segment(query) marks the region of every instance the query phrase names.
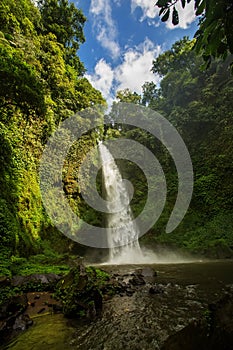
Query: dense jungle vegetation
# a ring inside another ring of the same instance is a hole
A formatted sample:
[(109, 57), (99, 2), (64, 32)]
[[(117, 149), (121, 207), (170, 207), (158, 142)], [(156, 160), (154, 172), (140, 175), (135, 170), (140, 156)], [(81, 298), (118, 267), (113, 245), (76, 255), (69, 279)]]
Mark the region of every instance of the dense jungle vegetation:
[[(192, 50), (195, 42), (185, 38), (175, 43), (170, 50), (163, 53), (153, 62), (153, 72), (160, 74), (162, 78), (159, 88), (152, 82), (146, 82), (143, 87), (143, 96), (138, 96), (128, 90), (118, 92), (118, 100), (139, 103), (159, 112), (164, 116), (177, 128), (186, 144), (190, 153), (194, 170), (194, 191), (190, 207), (183, 221), (173, 233), (165, 234), (164, 229), (175, 201), (177, 180), (173, 162), (165, 152), (154, 141), (150, 141), (148, 135), (138, 130), (131, 130), (126, 132), (127, 136), (142, 142), (153, 151), (157, 150), (158, 157), (167, 176), (169, 192), (167, 204), (160, 220), (145, 239), (150, 239), (162, 242), (170, 243), (188, 248), (192, 251), (210, 253), (211, 256), (216, 256), (217, 250), (222, 248), (226, 252), (233, 247), (232, 224), (232, 195), (233, 187), (231, 178), (232, 170), (232, 145), (233, 81), (230, 71), (231, 56), (225, 61), (215, 60), (207, 70), (203, 70), (203, 59)], [(144, 193), (142, 187), (140, 192)]]
[[(55, 230), (49, 221), (42, 205), (38, 179), (38, 167), (43, 148), (49, 137), (61, 121), (79, 111), (95, 104), (106, 104), (100, 92), (94, 89), (87, 79), (83, 77), (85, 69), (76, 52), (80, 44), (84, 42), (83, 27), (86, 20), (82, 12), (66, 1), (40, 1), (38, 8), (29, 0), (2, 0), (0, 6), (0, 64), (1, 68), (0, 73), (1, 84), (0, 91), (0, 126), (1, 152), (0, 173), (1, 191), (0, 200), (1, 274), (11, 273), (11, 265), (16, 266), (25, 263), (25, 257), (36, 254), (47, 254), (51, 259), (64, 245), (64, 237)], [(38, 255), (37, 262), (44, 261), (43, 256)], [(83, 148), (90, 146), (84, 143)]]
[[(37, 7), (29, 0), (2, 0), (0, 6), (0, 159), (0, 242), (1, 268), (0, 275), (27, 274), (33, 271), (58, 271), (66, 270), (64, 254), (71, 254), (74, 244), (55, 229), (42, 206), (38, 175), (39, 162), (45, 145), (52, 133), (61, 122), (78, 111), (96, 105), (107, 105), (100, 92), (96, 90), (84, 76), (85, 68), (78, 56), (78, 48), (84, 41), (83, 27), (85, 23), (85, 18), (81, 11), (66, 0), (40, 0)], [(116, 97), (117, 101), (134, 103), (146, 106), (161, 113), (179, 130), (189, 150), (193, 163), (195, 180), (193, 197), (190, 208), (184, 220), (172, 234), (165, 234), (165, 226), (175, 201), (177, 190), (177, 178), (172, 160), (163, 148), (144, 131), (124, 126), (120, 129), (115, 119), (115, 126), (109, 126), (108, 137), (121, 136), (131, 138), (144, 144), (158, 156), (167, 178), (169, 195), (165, 209), (160, 220), (142, 240), (145, 244), (158, 243), (172, 244), (199, 253), (209, 254), (214, 257), (218, 257), (218, 248), (225, 252), (223, 257), (232, 256), (233, 244), (232, 224), (233, 220), (232, 146), (233, 82), (229, 62), (233, 59), (230, 55), (224, 61), (221, 56), (213, 59), (207, 69), (203, 69), (204, 59), (193, 50), (196, 41), (184, 38), (154, 60), (152, 70), (161, 76), (160, 87), (151, 82), (144, 82), (142, 97), (129, 90), (119, 91)], [(81, 138), (71, 150), (64, 175), (64, 189), (74, 206), (76, 211), (93, 224), (99, 225), (101, 221), (100, 215), (84, 204), (80, 195), (76, 175), (77, 168), (84, 156), (96, 143), (97, 134), (94, 130)], [(145, 180), (142, 173), (131, 164), (124, 164), (124, 175), (130, 179), (135, 177), (136, 193), (133, 202), (133, 211), (138, 214), (142, 209), (145, 202)]]

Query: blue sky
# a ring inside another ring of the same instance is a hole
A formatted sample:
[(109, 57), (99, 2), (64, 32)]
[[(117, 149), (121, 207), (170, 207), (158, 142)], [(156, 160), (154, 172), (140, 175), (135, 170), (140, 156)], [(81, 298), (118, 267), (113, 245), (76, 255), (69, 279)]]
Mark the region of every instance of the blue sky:
[(81, 46), (79, 52), (79, 56), (84, 63), (87, 70), (86, 75), (95, 88), (100, 90), (109, 103), (111, 103), (117, 90), (127, 88), (141, 94), (141, 87), (145, 81), (150, 81), (159, 82), (159, 77), (151, 73), (152, 62), (160, 53), (170, 48), (173, 43), (184, 36), (188, 36), (192, 38), (197, 28), (197, 21), (194, 14), (194, 1), (190, 2), (185, 9), (178, 8), (180, 15), (180, 22), (179, 26), (174, 27), (170, 21), (166, 23), (162, 23), (158, 16), (159, 9), (154, 6), (156, 0), (73, 0), (77, 6), (82, 9), (87, 19), (84, 30), (86, 39), (86, 43)]

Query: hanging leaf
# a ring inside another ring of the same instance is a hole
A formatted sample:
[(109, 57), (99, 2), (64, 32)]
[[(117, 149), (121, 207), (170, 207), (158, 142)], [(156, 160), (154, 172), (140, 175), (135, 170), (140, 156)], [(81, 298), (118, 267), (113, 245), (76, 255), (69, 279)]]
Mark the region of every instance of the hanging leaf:
[(176, 9), (174, 5), (172, 16), (172, 23), (173, 25), (177, 25), (179, 22), (179, 18), (178, 11)]
[(170, 12), (170, 8), (168, 9), (167, 9), (165, 13), (161, 19), (162, 22), (166, 22), (168, 20)]
[(200, 2), (197, 4), (195, 4), (195, 8), (197, 9), (196, 12), (196, 16), (201, 15), (204, 11), (206, 3), (205, 0), (203, 0), (200, 4)]
[(199, 5), (202, 0), (195, 0), (195, 7), (194, 5), (195, 11), (197, 9)]
[(164, 8), (161, 8), (159, 12), (159, 17), (163, 12), (164, 14)]
[(186, 3), (186, 0), (181, 0), (182, 8), (184, 8)]
[(167, 6), (167, 0), (159, 0), (156, 2), (156, 6), (166, 8)]

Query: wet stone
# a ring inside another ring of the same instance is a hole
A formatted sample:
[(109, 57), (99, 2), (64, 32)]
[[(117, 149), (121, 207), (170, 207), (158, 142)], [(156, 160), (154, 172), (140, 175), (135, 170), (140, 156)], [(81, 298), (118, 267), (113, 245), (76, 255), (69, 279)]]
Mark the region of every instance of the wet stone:
[(142, 276), (143, 277), (155, 277), (157, 276), (157, 272), (152, 268), (148, 266), (137, 270), (136, 269), (136, 273)]
[(129, 282), (133, 285), (145, 285), (146, 283), (144, 279), (139, 275), (135, 275)]
[(33, 324), (33, 322), (28, 315), (19, 315), (21, 316), (17, 317), (13, 326), (13, 329), (16, 330), (23, 331)]
[(161, 286), (157, 285), (153, 285), (155, 286), (151, 286), (149, 290), (149, 293), (152, 294), (160, 294), (164, 292), (164, 290)]

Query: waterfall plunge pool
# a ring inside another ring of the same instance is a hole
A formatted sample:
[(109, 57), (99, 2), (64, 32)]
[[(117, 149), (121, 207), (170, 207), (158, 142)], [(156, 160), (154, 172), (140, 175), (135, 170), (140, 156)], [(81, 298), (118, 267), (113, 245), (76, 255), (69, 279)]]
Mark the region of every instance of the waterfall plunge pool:
[[(208, 304), (215, 302), (224, 295), (225, 291), (233, 288), (233, 261), (229, 260), (221, 261), (215, 261), (195, 262), (182, 264), (157, 264), (151, 265), (158, 273), (155, 283), (165, 289), (161, 294), (151, 295), (148, 291), (149, 286), (145, 285), (132, 296), (122, 296), (117, 295), (104, 303), (102, 316), (94, 321), (86, 322), (66, 319), (62, 314), (43, 316), (34, 319), (34, 325), (1, 349), (24, 350), (69, 350), (73, 349), (88, 350), (130, 350), (134, 349), (139, 350), (161, 349), (162, 345), (169, 335), (179, 331), (193, 320), (198, 318), (206, 312)], [(124, 275), (131, 273), (143, 265), (102, 266), (105, 271)]]

